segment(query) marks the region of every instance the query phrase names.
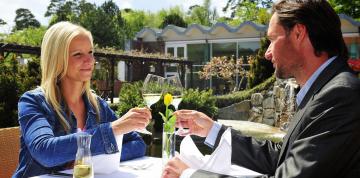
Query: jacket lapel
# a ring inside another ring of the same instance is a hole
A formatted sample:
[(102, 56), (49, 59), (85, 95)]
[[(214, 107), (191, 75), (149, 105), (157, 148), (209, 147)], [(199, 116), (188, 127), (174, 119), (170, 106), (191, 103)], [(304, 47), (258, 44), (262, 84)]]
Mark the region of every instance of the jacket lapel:
[(299, 124), (299, 123), (303, 122), (303, 116), (309, 107), (307, 107), (309, 101), (313, 100), (314, 95), (318, 93), (325, 84), (341, 71), (350, 70), (346, 63), (344, 59), (338, 57), (323, 70), (308, 91), (297, 109), (297, 111), (294, 117), (289, 126), (288, 132), (287, 133), (284, 139), (281, 150), (279, 156), (278, 163), (277, 167), (278, 166), (284, 161), (287, 156), (291, 146), (296, 137), (299, 132), (300, 131), (294, 132), (296, 128)]

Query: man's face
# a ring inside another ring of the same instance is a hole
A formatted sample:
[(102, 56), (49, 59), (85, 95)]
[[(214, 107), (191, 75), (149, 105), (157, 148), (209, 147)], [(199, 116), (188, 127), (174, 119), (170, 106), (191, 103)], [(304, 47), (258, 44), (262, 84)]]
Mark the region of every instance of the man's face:
[(299, 60), (300, 56), (298, 52), (294, 49), (294, 43), (290, 37), (293, 32), (291, 31), (287, 35), (284, 28), (280, 25), (278, 21), (278, 17), (276, 13), (274, 13), (270, 21), (268, 30), (267, 34), (269, 39), (271, 42), (265, 54), (265, 58), (273, 63), (273, 67), (275, 68), (275, 73), (276, 77), (284, 79), (294, 77), (294, 73), (298, 71), (300, 67), (301, 60)]

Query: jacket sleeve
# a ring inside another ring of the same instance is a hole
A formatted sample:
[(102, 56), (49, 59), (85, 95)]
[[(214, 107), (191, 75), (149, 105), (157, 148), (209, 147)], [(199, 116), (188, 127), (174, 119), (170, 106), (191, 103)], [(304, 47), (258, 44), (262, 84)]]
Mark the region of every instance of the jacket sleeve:
[[(232, 163), (263, 174), (270, 174), (275, 172), (279, 153), (281, 148), (281, 143), (275, 143), (267, 140), (263, 141), (257, 140), (251, 137), (243, 135), (241, 132), (231, 129), (232, 135)], [(222, 126), (217, 137), (214, 148), (216, 148), (220, 142), (221, 136), (227, 128), (226, 126)]]
[(121, 161), (123, 161), (136, 158), (141, 157), (145, 155), (146, 148), (146, 144), (144, 142), (142, 138), (138, 133), (134, 132), (132, 132), (125, 134), (123, 137), (123, 142), (121, 156)]
[[(124, 134), (123, 139), (121, 155), (121, 161), (123, 161), (140, 157), (144, 156), (146, 151), (146, 145), (142, 138), (138, 133), (134, 132), (129, 132), (131, 133)], [(101, 103), (105, 109), (106, 115), (108, 117), (108, 121), (112, 122), (118, 118), (113, 110), (109, 107), (107, 103), (100, 99)]]

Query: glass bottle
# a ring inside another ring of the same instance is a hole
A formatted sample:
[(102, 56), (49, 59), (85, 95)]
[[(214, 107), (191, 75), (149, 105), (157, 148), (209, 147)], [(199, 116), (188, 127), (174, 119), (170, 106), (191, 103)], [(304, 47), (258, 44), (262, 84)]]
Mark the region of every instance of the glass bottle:
[(92, 135), (89, 134), (85, 132), (79, 132), (77, 136), (77, 142), (78, 150), (77, 148), (76, 158), (74, 166), (73, 178), (92, 178), (94, 177), (93, 166), (91, 156), (91, 152), (90, 148), (91, 140)]

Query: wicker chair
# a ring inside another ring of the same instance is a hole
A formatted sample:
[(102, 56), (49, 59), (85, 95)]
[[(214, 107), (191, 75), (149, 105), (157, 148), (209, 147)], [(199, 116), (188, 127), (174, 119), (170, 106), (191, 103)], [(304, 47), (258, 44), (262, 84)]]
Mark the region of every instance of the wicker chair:
[(20, 133), (19, 127), (13, 127), (9, 128), (1, 128), (0, 131), (0, 178), (7, 178), (11, 177), (15, 170), (18, 164), (18, 158), (20, 145), (20, 141), (19, 137)]

